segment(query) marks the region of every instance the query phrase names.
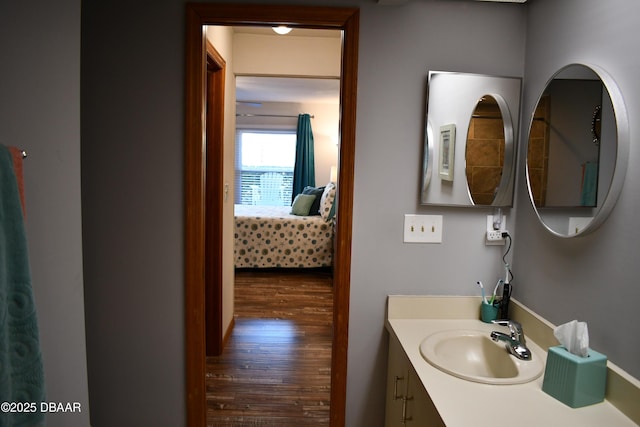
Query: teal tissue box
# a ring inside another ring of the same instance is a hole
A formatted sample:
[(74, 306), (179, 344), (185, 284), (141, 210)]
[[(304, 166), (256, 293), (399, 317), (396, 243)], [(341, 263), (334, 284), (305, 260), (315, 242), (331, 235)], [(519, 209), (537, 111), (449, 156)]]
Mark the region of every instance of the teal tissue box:
[(550, 347), (548, 352), (542, 390), (560, 401), (573, 408), (582, 407), (604, 401), (607, 371), (607, 357), (588, 348), (588, 357), (582, 357), (572, 354), (562, 346)]

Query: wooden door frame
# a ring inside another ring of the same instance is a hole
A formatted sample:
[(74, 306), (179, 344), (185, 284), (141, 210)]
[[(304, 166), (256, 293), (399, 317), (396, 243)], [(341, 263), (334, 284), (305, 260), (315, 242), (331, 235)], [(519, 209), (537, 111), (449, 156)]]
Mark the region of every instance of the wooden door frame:
[(206, 41), (206, 89), (205, 110), (206, 114), (205, 129), (206, 140), (205, 145), (205, 169), (204, 173), (206, 178), (205, 203), (205, 257), (208, 261), (205, 265), (205, 325), (206, 355), (213, 356), (221, 354), (223, 347), (222, 303), (223, 293), (223, 259), (221, 243), (223, 236), (224, 160), (224, 107), (226, 62), (211, 43)]
[(353, 8), (259, 5), (236, 5), (190, 3), (186, 4), (185, 151), (185, 335), (187, 427), (202, 427), (206, 425), (205, 371), (206, 367), (205, 322), (206, 232), (208, 220), (206, 214), (206, 175), (205, 112), (206, 44), (203, 25), (237, 25), (268, 26), (285, 23), (289, 26), (322, 29), (343, 30), (340, 108), (339, 187), (337, 197), (337, 217), (334, 260), (334, 310), (331, 377), (330, 424), (334, 427), (344, 426), (346, 406), (347, 354), (350, 282), (353, 195), (355, 148), (358, 38), (359, 28), (359, 9)]

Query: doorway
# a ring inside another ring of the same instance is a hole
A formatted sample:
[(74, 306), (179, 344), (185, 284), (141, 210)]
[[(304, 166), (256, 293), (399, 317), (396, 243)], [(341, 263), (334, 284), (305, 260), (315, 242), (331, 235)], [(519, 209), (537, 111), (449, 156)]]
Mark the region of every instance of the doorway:
[(343, 49), (341, 95), (339, 166), (340, 189), (337, 196), (338, 204), (335, 244), (334, 287), (334, 328), (331, 365), (331, 407), (330, 422), (332, 426), (343, 426), (345, 416), (351, 244), (353, 197), (353, 175), (355, 152), (356, 92), (359, 10), (351, 8), (308, 7), (298, 6), (256, 6), (201, 4), (187, 4), (185, 171), (185, 305), (187, 416), (187, 426), (205, 426), (206, 417), (205, 384), (205, 272), (207, 263), (205, 238), (207, 227), (215, 227), (223, 219), (205, 215), (207, 186), (216, 185), (222, 189), (222, 182), (207, 181), (206, 142), (204, 131), (206, 60), (203, 27), (207, 25), (259, 25), (272, 26), (285, 22), (290, 26), (343, 30)]

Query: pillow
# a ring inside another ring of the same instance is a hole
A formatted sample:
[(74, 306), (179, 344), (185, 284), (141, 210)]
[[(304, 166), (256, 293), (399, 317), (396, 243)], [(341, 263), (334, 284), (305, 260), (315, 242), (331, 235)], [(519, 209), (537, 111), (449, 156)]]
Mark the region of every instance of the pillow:
[(309, 211), (316, 197), (315, 195), (310, 195), (298, 194), (295, 198), (292, 204), (292, 209), (290, 213), (294, 215), (303, 216), (309, 216)]
[(328, 183), (325, 187), (320, 203), (320, 214), (325, 221), (331, 220), (335, 214), (335, 208), (334, 204), (336, 193), (336, 185), (333, 183)]
[(301, 194), (309, 195), (313, 195), (316, 197), (309, 211), (309, 215), (320, 215), (320, 201), (325, 188), (326, 187), (316, 187), (306, 186)]

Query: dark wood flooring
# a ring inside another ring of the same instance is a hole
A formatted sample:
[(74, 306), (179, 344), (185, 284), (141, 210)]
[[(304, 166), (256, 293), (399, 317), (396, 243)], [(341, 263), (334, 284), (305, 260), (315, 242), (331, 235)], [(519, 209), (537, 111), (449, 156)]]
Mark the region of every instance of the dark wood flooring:
[(329, 415), (333, 296), (331, 272), (326, 270), (259, 270), (243, 271), (236, 271), (235, 296), (235, 327), (221, 356), (207, 358), (206, 386), (208, 411), (207, 426), (329, 426)]

